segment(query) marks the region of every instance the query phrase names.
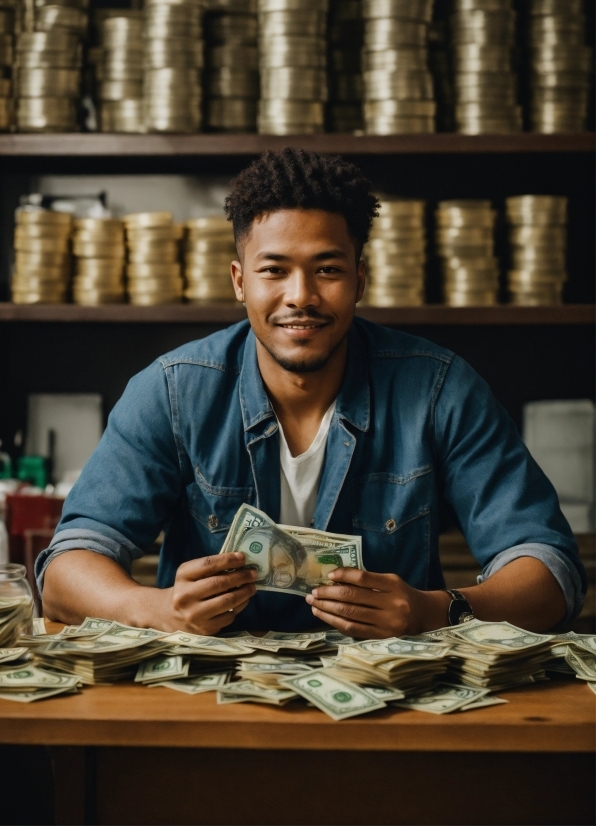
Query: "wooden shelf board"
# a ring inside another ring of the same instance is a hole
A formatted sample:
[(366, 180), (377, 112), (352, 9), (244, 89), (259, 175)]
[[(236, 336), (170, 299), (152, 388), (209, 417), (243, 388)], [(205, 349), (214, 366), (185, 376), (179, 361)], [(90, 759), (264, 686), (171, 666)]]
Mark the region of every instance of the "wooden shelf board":
[(545, 135), (530, 133), (470, 136), (452, 133), (380, 136), (331, 133), (318, 135), (274, 136), (251, 134), (229, 135), (223, 134), (169, 135), (156, 134), (135, 135), (92, 133), (84, 134), (71, 133), (67, 134), (20, 134), (0, 135), (0, 156), (81, 156), (147, 156), (256, 155), (267, 149), (278, 149), (288, 146), (300, 147), (326, 153), (367, 154), (492, 153), (528, 153), (593, 152), (595, 136), (591, 133)]
[[(94, 307), (87, 307), (70, 304), (50, 305), (18, 305), (3, 301), (0, 305), (0, 322), (121, 323), (193, 323), (218, 325), (234, 323), (246, 317), (245, 309), (237, 304), (183, 305), (165, 305), (150, 307), (138, 307), (130, 305), (113, 305)], [(595, 320), (595, 305), (581, 304), (543, 307), (519, 307), (509, 306), (453, 308), (440, 305), (428, 305), (421, 307), (387, 308), (366, 307), (358, 308), (356, 315), (384, 325), (528, 325), (593, 324)]]

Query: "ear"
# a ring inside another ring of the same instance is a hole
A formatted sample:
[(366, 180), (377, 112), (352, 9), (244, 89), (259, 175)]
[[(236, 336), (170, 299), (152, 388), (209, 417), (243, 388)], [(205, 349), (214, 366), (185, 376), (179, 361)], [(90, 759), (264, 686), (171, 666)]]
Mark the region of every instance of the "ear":
[(244, 302), (244, 288), (242, 268), (242, 264), (238, 261), (231, 261), (231, 274), (233, 285), (237, 300), (240, 302)]
[(362, 299), (366, 283), (366, 265), (365, 261), (362, 257), (358, 263), (357, 274), (357, 287), (356, 304)]

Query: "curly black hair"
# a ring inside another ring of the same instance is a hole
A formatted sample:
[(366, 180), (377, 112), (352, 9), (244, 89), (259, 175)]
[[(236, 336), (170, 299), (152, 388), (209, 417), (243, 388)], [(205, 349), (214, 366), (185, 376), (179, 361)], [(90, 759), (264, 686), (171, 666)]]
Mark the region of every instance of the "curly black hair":
[(346, 221), (350, 235), (356, 243), (358, 257), (368, 238), (374, 217), (378, 215), (379, 202), (371, 190), (371, 184), (357, 167), (339, 156), (327, 157), (301, 149), (286, 148), (280, 151), (266, 151), (248, 167), (232, 180), (230, 194), (225, 198), (224, 211), (233, 225), (235, 239), (238, 247), (249, 232), (254, 220), (264, 214), (282, 209), (318, 209), (342, 215)]

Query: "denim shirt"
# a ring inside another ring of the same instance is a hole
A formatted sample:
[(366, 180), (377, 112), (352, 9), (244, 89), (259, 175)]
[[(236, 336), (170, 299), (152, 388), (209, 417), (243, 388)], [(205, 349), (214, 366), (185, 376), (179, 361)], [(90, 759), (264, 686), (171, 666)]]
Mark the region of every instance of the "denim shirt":
[[(372, 572), (395, 573), (420, 590), (445, 587), (437, 548), (440, 531), (451, 524), (460, 527), (486, 578), (516, 557), (532, 555), (547, 565), (564, 591), (568, 620), (580, 613), (586, 588), (585, 574), (571, 530), (560, 510), (555, 490), (529, 454), (511, 420), (482, 379), (460, 357), (423, 339), (355, 318), (349, 333), (346, 368), (329, 431), (313, 524), (316, 529), (362, 536), (364, 568)], [(67, 499), (52, 544), (37, 558), (36, 573), (41, 591), (45, 568), (54, 556), (72, 549), (88, 549), (108, 556), (130, 571), (131, 561), (147, 551), (163, 528), (165, 534), (158, 571), (158, 587), (170, 587), (181, 562), (219, 552), (237, 509), (244, 502), (256, 505), (277, 522), (280, 509), (279, 426), (258, 369), (255, 335), (246, 321), (169, 352), (133, 378), (110, 415), (105, 433)], [(302, 597), (258, 591), (232, 627), (295, 631), (316, 626), (311, 610)]]

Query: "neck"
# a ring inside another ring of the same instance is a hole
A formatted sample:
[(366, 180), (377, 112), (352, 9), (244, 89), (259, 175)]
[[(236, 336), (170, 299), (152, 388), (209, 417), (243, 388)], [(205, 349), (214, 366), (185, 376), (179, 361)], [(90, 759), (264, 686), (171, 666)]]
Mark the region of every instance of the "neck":
[(336, 398), (342, 382), (347, 356), (347, 337), (330, 358), (324, 367), (313, 373), (294, 373), (283, 369), (257, 339), (257, 359), (263, 382), (276, 414), (280, 418), (285, 429), (285, 419), (301, 420), (313, 417), (320, 420)]

